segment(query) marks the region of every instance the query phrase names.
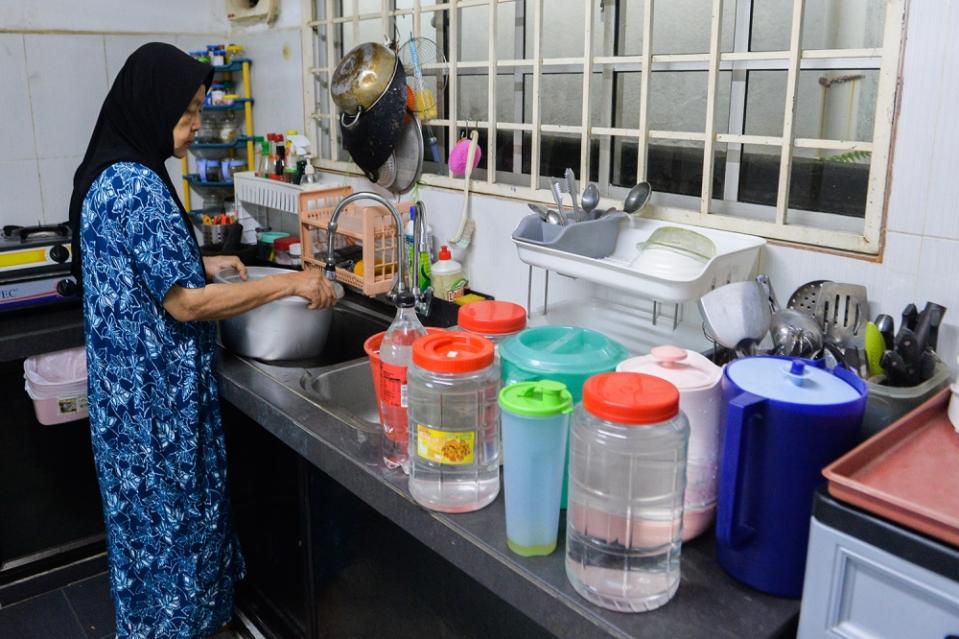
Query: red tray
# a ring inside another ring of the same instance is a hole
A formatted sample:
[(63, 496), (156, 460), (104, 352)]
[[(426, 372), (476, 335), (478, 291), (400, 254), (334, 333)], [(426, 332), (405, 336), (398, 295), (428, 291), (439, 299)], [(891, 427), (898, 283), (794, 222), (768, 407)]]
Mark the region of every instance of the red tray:
[(828, 480), (828, 491), (834, 497), (948, 543), (959, 546), (959, 436), (946, 415), (951, 391), (947, 388), (902, 418), (825, 468), (822, 473)]

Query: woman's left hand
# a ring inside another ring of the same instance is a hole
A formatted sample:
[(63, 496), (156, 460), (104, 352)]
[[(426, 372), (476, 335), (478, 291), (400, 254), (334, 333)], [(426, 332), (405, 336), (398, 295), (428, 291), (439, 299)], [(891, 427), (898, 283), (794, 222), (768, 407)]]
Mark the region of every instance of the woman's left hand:
[(247, 274), (246, 266), (235, 256), (206, 256), (202, 258), (207, 280), (213, 280), (216, 275), (225, 270), (230, 269), (235, 269), (239, 274), (242, 280), (247, 280)]

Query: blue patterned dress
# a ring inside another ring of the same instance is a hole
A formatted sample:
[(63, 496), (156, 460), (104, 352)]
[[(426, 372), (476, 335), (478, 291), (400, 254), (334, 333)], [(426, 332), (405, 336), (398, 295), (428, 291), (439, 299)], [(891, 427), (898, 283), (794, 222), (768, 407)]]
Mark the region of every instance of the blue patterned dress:
[(124, 162), (107, 167), (91, 187), (83, 203), (81, 229), (85, 327), (89, 380), (89, 408), (94, 454), (105, 514), (111, 584), (116, 611), (118, 638), (190, 638), (210, 636), (232, 618), (235, 583), (245, 569), (230, 522), (223, 429), (218, 404), (215, 325), (211, 322), (179, 322), (165, 311), (161, 302), (172, 285), (198, 289), (206, 284), (201, 258), (173, 199), (157, 174), (141, 164)]

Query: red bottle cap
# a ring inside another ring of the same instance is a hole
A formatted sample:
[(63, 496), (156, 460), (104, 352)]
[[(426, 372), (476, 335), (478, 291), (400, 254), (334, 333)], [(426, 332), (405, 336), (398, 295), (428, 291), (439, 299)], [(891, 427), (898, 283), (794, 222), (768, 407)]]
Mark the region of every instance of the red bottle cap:
[(447, 245), (442, 245), (438, 257), (439, 260), (452, 260), (452, 255)]
[(446, 332), (419, 338), (413, 343), (412, 359), (415, 365), (425, 370), (440, 373), (464, 373), (477, 371), (492, 365), (494, 358), (494, 346), (491, 341), (481, 336), (460, 332)]
[(675, 417), (679, 412), (679, 391), (673, 384), (660, 378), (640, 373), (615, 372), (598, 374), (590, 378), (583, 386), (583, 401), (585, 409), (594, 416), (612, 422), (624, 425), (647, 425), (660, 423)]

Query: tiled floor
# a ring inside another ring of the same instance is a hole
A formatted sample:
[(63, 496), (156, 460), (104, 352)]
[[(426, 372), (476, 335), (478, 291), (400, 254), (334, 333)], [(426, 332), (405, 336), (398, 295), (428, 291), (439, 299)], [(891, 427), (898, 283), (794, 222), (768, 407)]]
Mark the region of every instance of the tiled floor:
[(103, 573), (54, 591), (0, 609), (0, 637), (14, 639), (102, 639), (115, 636), (115, 625), (113, 603), (110, 595), (107, 574)]

